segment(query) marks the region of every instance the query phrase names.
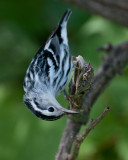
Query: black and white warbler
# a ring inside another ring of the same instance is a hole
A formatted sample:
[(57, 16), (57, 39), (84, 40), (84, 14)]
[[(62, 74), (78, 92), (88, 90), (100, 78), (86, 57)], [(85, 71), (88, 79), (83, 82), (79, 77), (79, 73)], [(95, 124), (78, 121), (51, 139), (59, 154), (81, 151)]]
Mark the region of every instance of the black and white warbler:
[(78, 112), (71, 110), (66, 109), (61, 106), (57, 101), (55, 97), (60, 95), (60, 93), (64, 90), (67, 83), (69, 79), (70, 74), (73, 68), (73, 65), (69, 51), (68, 41), (67, 34), (67, 24), (71, 11), (68, 9), (63, 16), (56, 28), (50, 36), (44, 45), (40, 48), (30, 64), (30, 66), (28, 67), (24, 81), (24, 92), (25, 90), (24, 102), (29, 109), (38, 117), (42, 119), (51, 121), (54, 120), (58, 119), (62, 116), (66, 114), (73, 114), (78, 113)]

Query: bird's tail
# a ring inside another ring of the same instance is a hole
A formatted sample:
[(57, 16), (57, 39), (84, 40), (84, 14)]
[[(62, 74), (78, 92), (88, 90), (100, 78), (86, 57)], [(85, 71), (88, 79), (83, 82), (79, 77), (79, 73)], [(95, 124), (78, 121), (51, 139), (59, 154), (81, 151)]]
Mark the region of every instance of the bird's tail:
[(67, 34), (67, 23), (71, 13), (71, 11), (69, 8), (64, 14), (60, 21), (59, 22), (57, 26), (52, 33), (48, 39), (47, 42), (56, 35), (58, 36), (60, 41), (63, 40), (64, 43), (65, 41), (66, 45), (68, 41)]
[(68, 9), (64, 14), (59, 23), (60, 26), (66, 25), (71, 14), (72, 13), (70, 9)]

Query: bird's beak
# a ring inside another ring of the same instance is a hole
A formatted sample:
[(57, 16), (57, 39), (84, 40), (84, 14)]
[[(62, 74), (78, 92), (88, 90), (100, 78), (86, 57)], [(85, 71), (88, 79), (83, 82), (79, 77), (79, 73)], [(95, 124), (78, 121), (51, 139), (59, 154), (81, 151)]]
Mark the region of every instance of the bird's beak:
[(76, 114), (81, 113), (76, 111), (66, 109), (62, 107), (60, 108), (59, 109), (65, 113), (63, 114)]

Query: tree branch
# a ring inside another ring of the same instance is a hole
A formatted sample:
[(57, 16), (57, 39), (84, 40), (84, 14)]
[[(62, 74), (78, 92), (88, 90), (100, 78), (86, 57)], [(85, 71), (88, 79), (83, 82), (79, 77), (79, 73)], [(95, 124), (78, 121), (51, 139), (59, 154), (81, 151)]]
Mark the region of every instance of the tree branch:
[(89, 116), (91, 109), (93, 105), (96, 100), (104, 90), (106, 87), (116, 75), (121, 73), (122, 72), (124, 67), (128, 62), (128, 42), (125, 42), (125, 43), (115, 46), (111, 46), (109, 49), (105, 47), (101, 47), (100, 49), (104, 50), (108, 53), (104, 59), (104, 61), (102, 65), (99, 68), (93, 80), (93, 84), (90, 90), (85, 94), (82, 108), (84, 109), (83, 115), (82, 113), (80, 122), (79, 119), (76, 120), (71, 117), (68, 118), (66, 126), (61, 140), (57, 155), (56, 156), (56, 160), (68, 160), (68, 156), (71, 152), (72, 147), (75, 139), (79, 132), (82, 125), (83, 125), (82, 121), (82, 119), (85, 125), (88, 121)]
[(119, 1), (111, 0), (60, 0), (62, 1), (70, 3), (76, 5), (76, 6), (81, 8), (85, 11), (89, 11), (89, 12), (97, 14), (102, 16), (106, 18), (116, 22), (125, 26), (128, 26), (128, 1), (124, 0), (117, 0)]
[(75, 143), (73, 149), (72, 153), (68, 156), (68, 160), (75, 160), (75, 159), (77, 156), (81, 145), (83, 141), (88, 135), (93, 128), (94, 130), (94, 128), (106, 115), (110, 110), (110, 108), (108, 107), (104, 109), (103, 113), (102, 113), (98, 116), (96, 120), (91, 119), (86, 129), (85, 129), (81, 135), (77, 136), (74, 143)]

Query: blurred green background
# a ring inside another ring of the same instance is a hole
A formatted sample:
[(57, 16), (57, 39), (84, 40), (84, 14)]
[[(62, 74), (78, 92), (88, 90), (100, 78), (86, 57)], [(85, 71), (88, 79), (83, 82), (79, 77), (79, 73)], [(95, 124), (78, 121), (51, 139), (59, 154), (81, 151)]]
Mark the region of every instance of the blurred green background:
[[(57, 24), (63, 13), (69, 8), (73, 11), (68, 26), (68, 34), (71, 54), (75, 56), (79, 55), (79, 54), (83, 56), (87, 62), (91, 62), (94, 68), (95, 72), (100, 64), (102, 63), (99, 57), (105, 54), (102, 52), (98, 53), (95, 49), (109, 42), (113, 44), (117, 44), (128, 39), (128, 29), (106, 20), (98, 16), (86, 13), (72, 6), (53, 0), (24, 0), (20, 1), (14, 0), (9, 1), (1, 0), (0, 3), (0, 160), (53, 160), (56, 154), (59, 143), (66, 121), (66, 116), (56, 121), (50, 122), (43, 121), (35, 117), (22, 102), (24, 92), (22, 86), (25, 73), (28, 66), (32, 58), (38, 49), (46, 40), (53, 29)], [(124, 70), (123, 76), (117, 76), (111, 83), (97, 101), (94, 106), (91, 113), (91, 118), (96, 118), (103, 110), (107, 106), (111, 106), (111, 111), (105, 118), (90, 134), (81, 146), (80, 152), (78, 160), (86, 160), (84, 159), (93, 160), (128, 160), (128, 65)], [(63, 94), (59, 98), (59, 102), (66, 108), (66, 103)]]

